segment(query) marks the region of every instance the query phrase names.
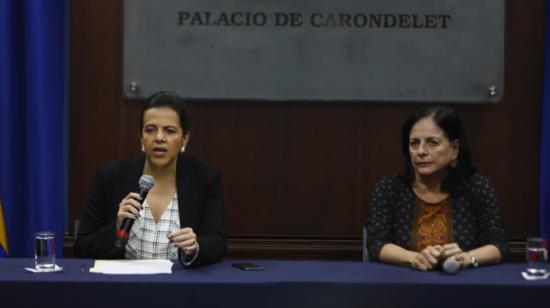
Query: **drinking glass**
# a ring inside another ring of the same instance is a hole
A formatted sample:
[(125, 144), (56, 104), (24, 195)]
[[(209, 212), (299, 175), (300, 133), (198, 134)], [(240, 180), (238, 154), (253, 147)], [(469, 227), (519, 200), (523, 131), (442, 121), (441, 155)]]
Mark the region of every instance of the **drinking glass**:
[(40, 232), (36, 232), (35, 237), (35, 268), (39, 270), (53, 270), (55, 266), (55, 236), (54, 232), (46, 231), (42, 231)]
[(545, 264), (546, 264), (548, 259), (547, 242), (546, 238), (535, 237), (531, 237), (527, 239), (526, 262), (527, 260), (527, 274), (534, 276), (541, 276), (546, 274)]

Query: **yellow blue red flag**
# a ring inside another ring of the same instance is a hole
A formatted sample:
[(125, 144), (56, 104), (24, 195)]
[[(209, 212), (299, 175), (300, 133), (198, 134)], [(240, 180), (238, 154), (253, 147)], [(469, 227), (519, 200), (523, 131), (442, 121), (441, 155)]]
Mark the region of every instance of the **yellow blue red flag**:
[(0, 201), (0, 258), (9, 256), (8, 255), (8, 248), (7, 237), (6, 226), (4, 220), (3, 209), (1, 199)]

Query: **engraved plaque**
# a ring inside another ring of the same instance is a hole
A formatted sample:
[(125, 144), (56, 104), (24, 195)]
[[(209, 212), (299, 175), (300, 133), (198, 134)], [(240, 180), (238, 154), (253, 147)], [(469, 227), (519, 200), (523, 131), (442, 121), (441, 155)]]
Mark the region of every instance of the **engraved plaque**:
[(142, 98), (160, 90), (173, 90), (183, 97), (192, 99), (294, 101), (408, 101), (499, 102), (503, 96), (505, 0), (292, 0), (161, 0), (124, 0), (124, 49), (123, 86), (125, 95), (132, 98)]

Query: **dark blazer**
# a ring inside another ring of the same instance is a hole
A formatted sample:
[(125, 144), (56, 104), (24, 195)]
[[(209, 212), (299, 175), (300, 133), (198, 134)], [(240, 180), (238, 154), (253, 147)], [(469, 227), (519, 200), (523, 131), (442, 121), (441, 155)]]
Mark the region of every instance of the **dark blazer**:
[[(138, 182), (141, 176), (145, 161), (145, 154), (125, 160), (113, 161), (100, 166), (97, 170), (86, 212), (80, 224), (74, 248), (74, 255), (81, 258), (108, 259), (123, 259), (125, 250), (114, 245), (116, 234), (116, 220), (119, 204), (128, 193), (139, 191)], [(179, 155), (177, 163), (176, 181), (179, 209), (180, 227), (191, 227), (197, 235), (197, 241), (199, 245), (199, 254), (196, 260), (189, 266), (194, 267), (211, 263), (219, 260), (224, 256), (226, 248), (226, 236), (223, 219), (223, 197), (220, 173), (205, 163)], [(181, 262), (181, 249), (179, 253)]]

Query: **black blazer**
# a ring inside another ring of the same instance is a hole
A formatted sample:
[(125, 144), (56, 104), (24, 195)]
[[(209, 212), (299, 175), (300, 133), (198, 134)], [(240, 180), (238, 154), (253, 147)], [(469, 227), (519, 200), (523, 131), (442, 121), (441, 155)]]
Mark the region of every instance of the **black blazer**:
[[(126, 160), (113, 161), (100, 166), (97, 170), (90, 197), (87, 204), (87, 210), (81, 221), (74, 247), (74, 256), (82, 258), (107, 259), (123, 259), (125, 250), (114, 245), (116, 234), (116, 220), (119, 204), (128, 193), (139, 191), (138, 182), (141, 177), (146, 155), (142, 154)], [(177, 163), (176, 181), (179, 209), (180, 227), (191, 227), (197, 235), (197, 241), (199, 245), (199, 254), (191, 267), (208, 264), (219, 260), (224, 256), (226, 248), (226, 236), (223, 219), (223, 197), (220, 173), (205, 163), (179, 155)], [(180, 257), (181, 261), (181, 250), (179, 250)]]

